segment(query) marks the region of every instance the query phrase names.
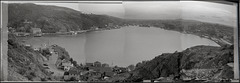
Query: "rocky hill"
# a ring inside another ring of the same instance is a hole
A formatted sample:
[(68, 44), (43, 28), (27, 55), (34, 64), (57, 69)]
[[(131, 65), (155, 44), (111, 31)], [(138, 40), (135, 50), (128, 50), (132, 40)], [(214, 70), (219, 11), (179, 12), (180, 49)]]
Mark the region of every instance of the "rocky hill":
[[(160, 55), (149, 61), (144, 61), (136, 65), (136, 69), (132, 72), (132, 76), (127, 80), (134, 81), (141, 81), (145, 79), (155, 79), (161, 77), (167, 77), (172, 76), (176, 78), (181, 79), (185, 76), (188, 75), (188, 77), (193, 78), (191, 79), (198, 78), (211, 80), (216, 79), (228, 79), (233, 78), (233, 69), (227, 64), (232, 63), (233, 63), (233, 46), (229, 46), (227, 45), (224, 47), (202, 46), (197, 46), (189, 48), (181, 52), (169, 53), (164, 53)], [(203, 73), (203, 71), (208, 73)], [(200, 73), (198, 74), (195, 73)]]
[(41, 63), (45, 60), (41, 54), (41, 53), (35, 51), (31, 48), (27, 46), (22, 45), (18, 43), (16, 38), (12, 35), (9, 35), (8, 46), (8, 81), (49, 81), (54, 81), (55, 79), (51, 77), (50, 73), (47, 72)]
[[(105, 25), (109, 23), (118, 24), (120, 24), (121, 20), (120, 22), (121, 19), (109, 16), (103, 15), (88, 14), (84, 14), (78, 11), (68, 8), (54, 6), (38, 5), (29, 3), (23, 4), (17, 4), (13, 3), (15, 4), (9, 4), (8, 7), (8, 15), (9, 19), (8, 26), (11, 27), (16, 28), (18, 32), (19, 31), (29, 31), (30, 27), (36, 27), (41, 28), (43, 32), (51, 33), (61, 31), (66, 31), (88, 29), (93, 26), (97, 26), (101, 28), (105, 28)], [(26, 20), (33, 23), (30, 24), (24, 24), (25, 19)]]

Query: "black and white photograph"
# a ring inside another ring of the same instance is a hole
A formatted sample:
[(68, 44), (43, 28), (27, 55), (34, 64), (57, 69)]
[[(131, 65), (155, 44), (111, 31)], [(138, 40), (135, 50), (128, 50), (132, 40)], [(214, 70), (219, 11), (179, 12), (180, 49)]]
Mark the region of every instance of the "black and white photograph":
[(205, 1), (188, 0), (184, 1), (167, 1), (163, 0), (157, 1), (129, 1), (122, 1), (1, 1), (1, 78), (0, 80), (4, 82), (96, 82), (239, 82), (239, 73), (238, 16), (238, 1), (231, 0)]

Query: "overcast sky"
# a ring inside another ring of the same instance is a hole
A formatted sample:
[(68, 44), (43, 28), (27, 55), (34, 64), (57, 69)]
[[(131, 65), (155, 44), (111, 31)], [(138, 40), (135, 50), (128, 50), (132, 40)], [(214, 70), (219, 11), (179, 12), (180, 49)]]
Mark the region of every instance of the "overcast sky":
[(229, 5), (217, 3), (208, 2), (196, 1), (146, 1), (142, 2), (130, 1), (123, 1), (125, 2), (113, 3), (62, 3), (38, 3), (36, 4), (47, 5), (52, 5), (66, 7), (70, 8), (86, 13), (102, 14), (109, 15), (122, 18), (131, 19), (180, 19), (178, 18), (186, 19), (197, 20), (201, 21), (218, 23), (233, 26), (234, 24), (236, 25), (237, 10), (237, 6), (235, 5)]

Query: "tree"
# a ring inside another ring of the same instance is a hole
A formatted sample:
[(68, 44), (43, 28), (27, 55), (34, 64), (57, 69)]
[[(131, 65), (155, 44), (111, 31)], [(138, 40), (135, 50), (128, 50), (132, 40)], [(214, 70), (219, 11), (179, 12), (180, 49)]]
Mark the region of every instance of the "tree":
[(72, 61), (72, 63), (75, 67), (79, 66), (76, 61)]
[(72, 63), (73, 61), (73, 59), (71, 57), (69, 61)]

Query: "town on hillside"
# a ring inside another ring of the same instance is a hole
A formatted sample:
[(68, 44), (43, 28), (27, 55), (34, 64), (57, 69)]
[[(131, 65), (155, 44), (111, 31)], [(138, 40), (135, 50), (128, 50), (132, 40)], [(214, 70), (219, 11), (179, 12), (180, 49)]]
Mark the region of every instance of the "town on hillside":
[(46, 62), (42, 63), (45, 68), (51, 75), (55, 77), (56, 80), (61, 81), (78, 81), (85, 82), (83, 81), (90, 82), (101, 82), (101, 81), (105, 82), (109, 82), (116, 81), (120, 79), (125, 79), (130, 76), (129, 72), (133, 70), (134, 70), (135, 66), (133, 65), (126, 67), (110, 66), (110, 65), (106, 63), (102, 63), (98, 61), (92, 62), (94, 63), (79, 64), (71, 58), (70, 57), (70, 56), (66, 54), (64, 54), (68, 52), (61, 50), (64, 49), (57, 45), (50, 45), (52, 46), (47, 46), (39, 48), (36, 50), (34, 51), (41, 51), (46, 60)]

